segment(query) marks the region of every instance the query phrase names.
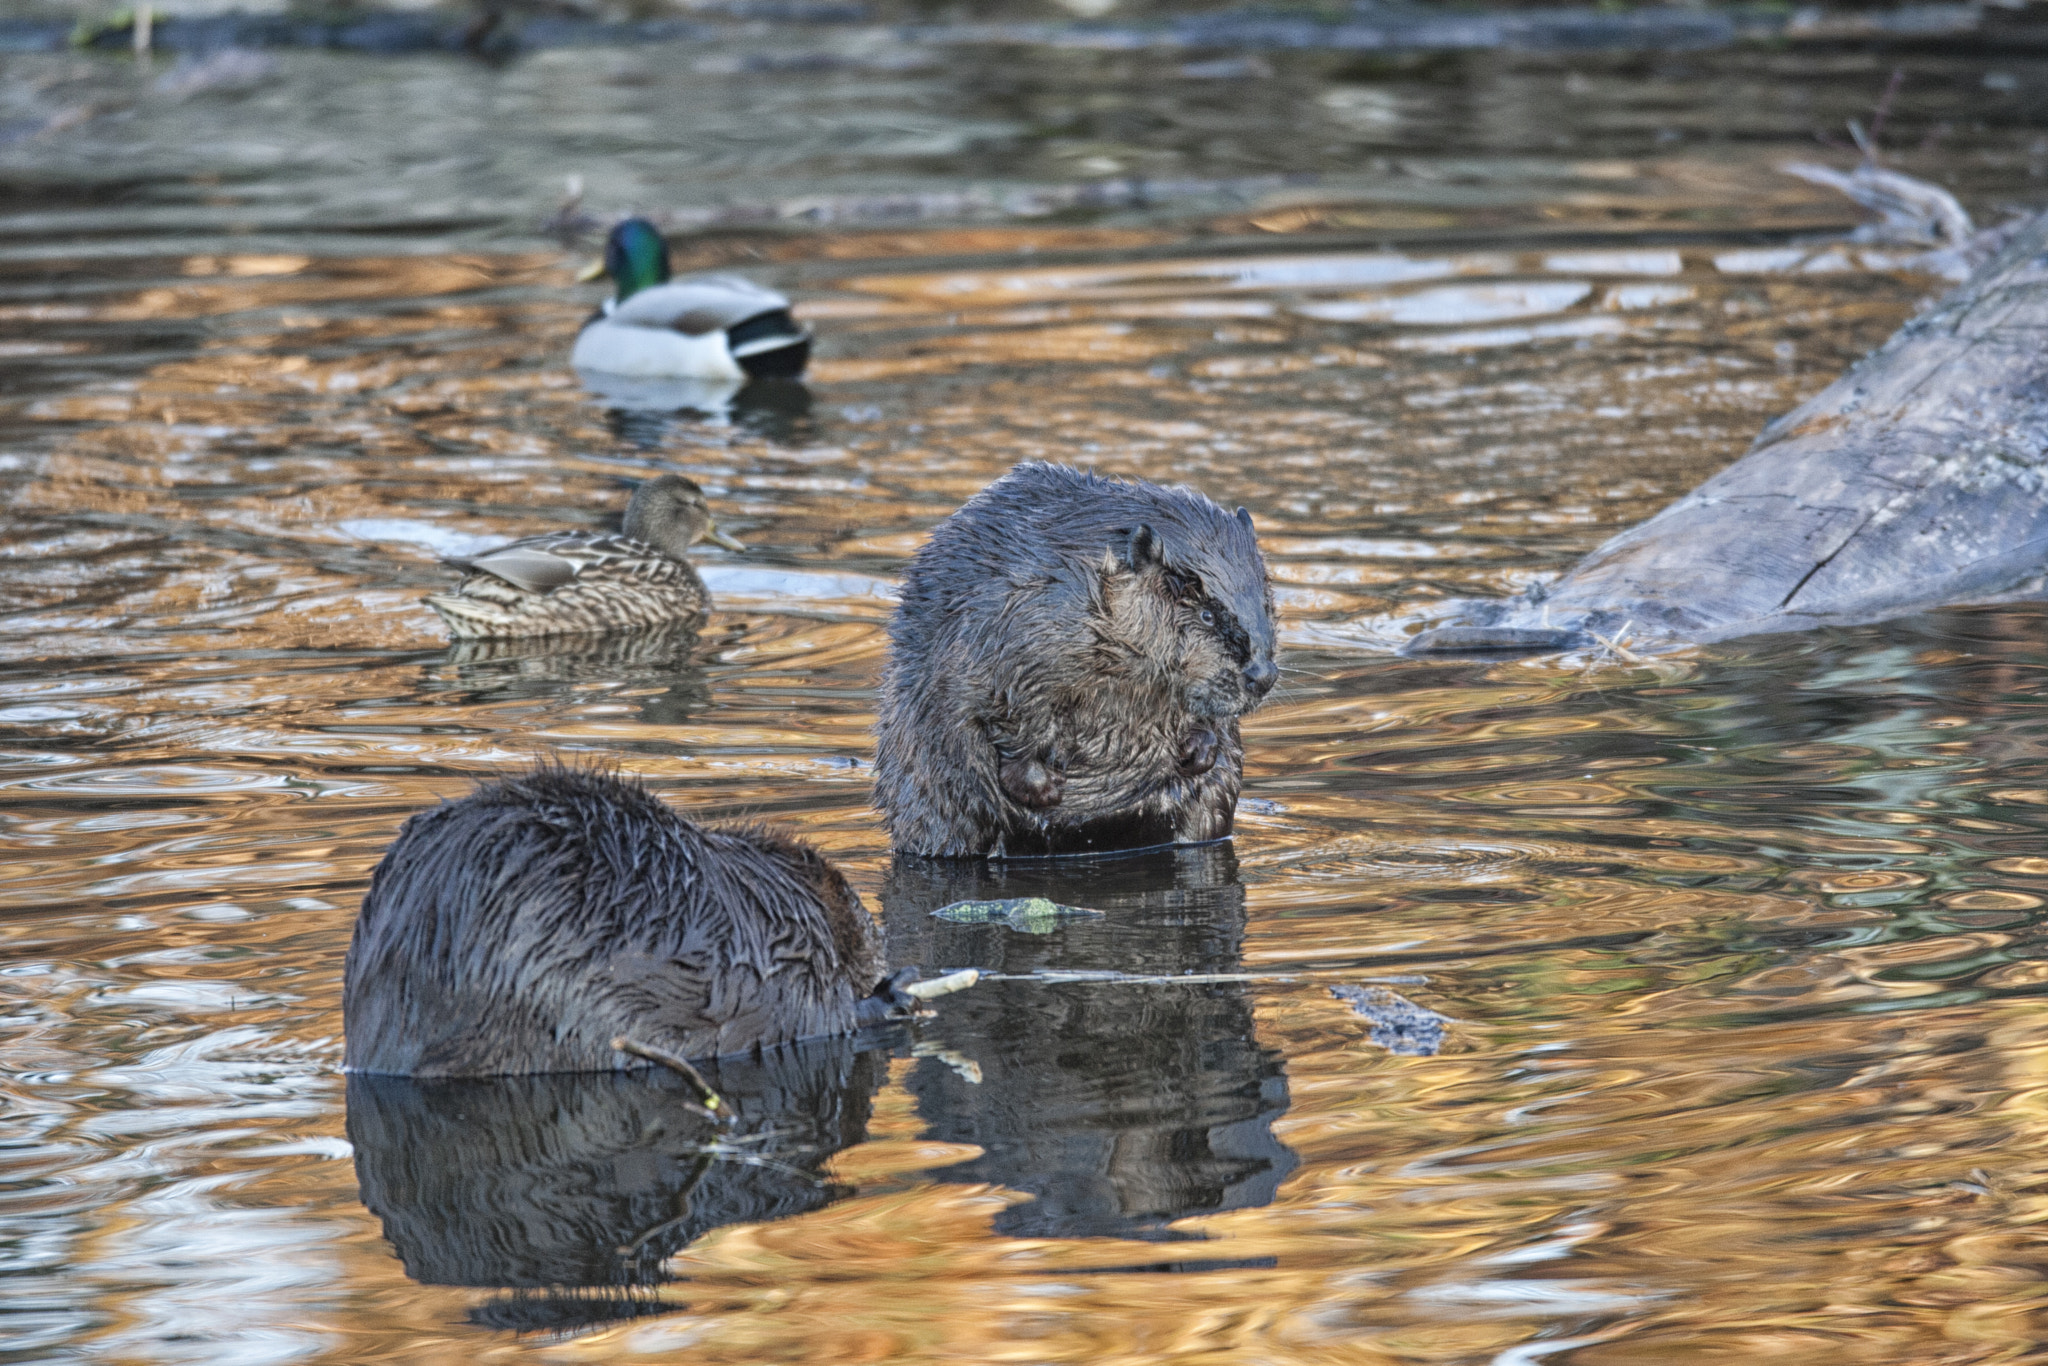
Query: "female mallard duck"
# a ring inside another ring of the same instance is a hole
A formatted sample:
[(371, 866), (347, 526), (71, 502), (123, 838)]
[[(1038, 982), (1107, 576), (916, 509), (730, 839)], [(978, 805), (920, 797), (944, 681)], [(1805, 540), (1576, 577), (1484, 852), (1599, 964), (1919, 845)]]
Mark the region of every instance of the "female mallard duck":
[(684, 556), (688, 546), (703, 538), (737, 551), (745, 547), (716, 529), (701, 488), (684, 476), (669, 473), (640, 485), (627, 505), (622, 535), (563, 531), (525, 538), (472, 558), (445, 561), (468, 572), (453, 592), (425, 598), (457, 638), (493, 638), (599, 632), (639, 628), (699, 617), (708, 607), (709, 593)]
[(724, 274), (671, 282), (668, 244), (650, 222), (635, 217), (619, 223), (609, 235), (601, 271), (615, 282), (615, 294), (582, 329), (570, 358), (576, 368), (632, 377), (722, 380), (737, 383), (753, 378), (794, 378), (801, 374), (809, 356), (810, 334), (792, 318), (788, 298), (749, 280)]

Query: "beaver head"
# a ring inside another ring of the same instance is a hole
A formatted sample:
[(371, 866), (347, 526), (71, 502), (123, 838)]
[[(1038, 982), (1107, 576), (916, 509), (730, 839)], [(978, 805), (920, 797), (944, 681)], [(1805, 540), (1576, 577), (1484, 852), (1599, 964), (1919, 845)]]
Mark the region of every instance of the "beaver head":
[(1222, 526), (1190, 527), (1179, 522), (1139, 523), (1102, 560), (1101, 635), (1128, 651), (1129, 663), (1183, 700), (1189, 717), (1199, 720), (1226, 720), (1254, 710), (1277, 681), (1272, 595), (1249, 513), (1242, 508)]
[(871, 987), (881, 984), (886, 973), (879, 937), (860, 897), (840, 871), (819, 850), (773, 827), (751, 824), (720, 827), (722, 832), (736, 835), (770, 857), (808, 894), (807, 901), (821, 911), (833, 945), (839, 969), (849, 979)]

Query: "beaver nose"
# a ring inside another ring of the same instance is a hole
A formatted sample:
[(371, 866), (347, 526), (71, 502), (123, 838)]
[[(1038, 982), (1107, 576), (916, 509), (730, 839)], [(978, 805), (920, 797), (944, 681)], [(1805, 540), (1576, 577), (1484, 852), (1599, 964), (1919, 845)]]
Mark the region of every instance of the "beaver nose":
[(1256, 659), (1244, 667), (1243, 673), (1246, 684), (1255, 696), (1262, 697), (1272, 688), (1278, 677), (1278, 668), (1270, 659)]

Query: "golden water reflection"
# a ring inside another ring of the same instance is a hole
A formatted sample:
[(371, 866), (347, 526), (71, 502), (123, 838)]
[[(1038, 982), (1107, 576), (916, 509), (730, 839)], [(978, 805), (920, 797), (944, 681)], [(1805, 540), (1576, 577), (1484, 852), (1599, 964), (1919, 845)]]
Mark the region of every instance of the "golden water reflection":
[[(808, 266), (825, 353), (804, 403), (695, 416), (607, 410), (558, 363), (582, 310), (552, 257), (163, 264), (161, 273), (65, 324), (92, 362), (10, 402), (0, 766), (8, 1189), (0, 1198), (22, 1352), (144, 1361), (849, 1360), (1529, 1362), (2030, 1360), (2043, 1336), (2043, 958), (2044, 660), (2037, 609), (1969, 610), (1655, 661), (1413, 661), (1330, 647), (1339, 627), (1455, 594), (1516, 589), (1692, 484), (1908, 314), (1928, 282), (1884, 273), (1732, 275), (1707, 247), (1181, 254), (1132, 266), (1126, 240), (1064, 239), (1065, 264), (962, 259), (1008, 240), (898, 233)], [(339, 963), (366, 874), (405, 813), (538, 754), (615, 760), (694, 812), (785, 821), (841, 857), (909, 954), (1006, 964), (1254, 974), (1210, 987), (1014, 983), (885, 1048), (857, 1139), (828, 1157), (832, 1198), (787, 1218), (730, 1221), (680, 1248), (640, 1316), (553, 1334), (490, 1327), (494, 1289), (410, 1280), (358, 1197), (338, 1072)], [(1252, 510), (1274, 559), (1290, 651), (1282, 690), (1247, 728), (1248, 782), (1233, 864), (1095, 887), (1111, 916), (1039, 939), (994, 926), (942, 936), (888, 859), (867, 801), (870, 711), (890, 587), (930, 525), (1013, 461), (1038, 455), (1198, 485)], [(704, 560), (724, 607), (702, 635), (566, 648), (447, 649), (418, 598), (445, 579), (436, 557), (485, 541), (616, 516), (630, 482), (664, 466), (694, 474), (753, 551)], [(1435, 1055), (1391, 1054), (1335, 986), (1378, 980), (1452, 1021)], [(1492, 336), (1505, 300), (1578, 329)], [(197, 319), (206, 327), (164, 356), (138, 327)]]

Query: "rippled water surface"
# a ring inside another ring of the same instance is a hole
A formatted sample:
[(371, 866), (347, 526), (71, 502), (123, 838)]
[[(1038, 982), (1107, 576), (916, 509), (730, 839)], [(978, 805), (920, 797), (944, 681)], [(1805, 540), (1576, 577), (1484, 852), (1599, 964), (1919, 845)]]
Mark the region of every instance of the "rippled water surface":
[[(7, 58), (20, 111), (0, 240), (0, 832), (1, 1360), (150, 1362), (721, 1361), (1992, 1362), (2042, 1359), (2048, 1205), (2047, 618), (2038, 608), (1968, 610), (1657, 658), (1408, 661), (1384, 649), (1433, 599), (1516, 591), (1685, 491), (1942, 287), (1880, 255), (1793, 242), (1854, 214), (1771, 167), (1873, 100), (1889, 67), (1857, 54), (1461, 62), (1366, 72), (1303, 56), (1192, 76), (1164, 59), (976, 52), (937, 71), (851, 55), (794, 84), (748, 77), (744, 35), (671, 86), (668, 51), (556, 53), (504, 68), (289, 54), (252, 90), (174, 99), (111, 59)], [(540, 754), (615, 761), (693, 813), (783, 821), (845, 863), (902, 961), (1000, 970), (923, 1027), (722, 1071), (744, 1132), (716, 1145), (646, 1076), (420, 1086), (340, 1075), (340, 960), (368, 871), (406, 813)], [(1255, 514), (1281, 592), (1286, 681), (1246, 728), (1247, 784), (1235, 846), (979, 874), (892, 867), (867, 795), (873, 691), (894, 578), (930, 526), (1021, 458), (1192, 483)], [(568, 171), (590, 176), (593, 209), (784, 201), (1140, 172), (1242, 183), (1208, 201), (958, 224), (730, 226), (677, 240), (688, 265), (743, 266), (791, 291), (822, 339), (809, 384), (727, 394), (592, 394), (563, 363), (592, 291), (570, 283), (579, 257), (528, 235)], [(449, 579), (437, 555), (617, 515), (631, 482), (664, 467), (691, 472), (750, 551), (702, 555), (720, 609), (701, 638), (449, 649), (419, 597)], [(1898, 115), (1907, 166), (1950, 175), (1980, 216), (2041, 197), (2034, 67), (1922, 58)], [(957, 899), (1027, 894), (1104, 911), (1051, 926), (951, 925), (928, 912)], [(1401, 998), (1448, 1017), (1441, 1040), (1387, 1023)], [(1195, 984), (1044, 979), (1074, 969), (1202, 977)]]

